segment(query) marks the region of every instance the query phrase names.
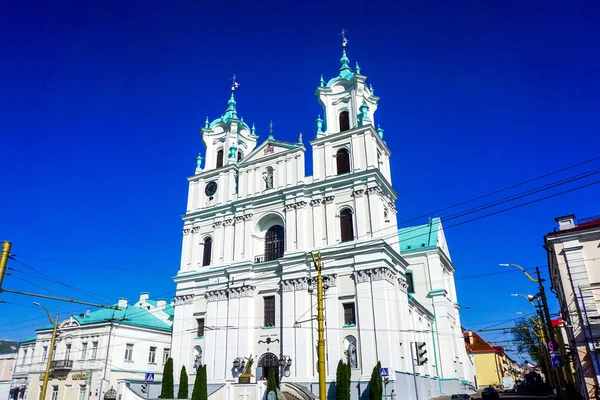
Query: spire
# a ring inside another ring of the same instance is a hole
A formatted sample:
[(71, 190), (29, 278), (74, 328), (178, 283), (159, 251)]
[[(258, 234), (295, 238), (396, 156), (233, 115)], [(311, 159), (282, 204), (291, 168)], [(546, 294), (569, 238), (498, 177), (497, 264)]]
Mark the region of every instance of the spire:
[(205, 126), (203, 127), (208, 128), (209, 128), (210, 125), (208, 116), (207, 115), (205, 122)]
[(341, 64), (340, 71), (340, 76), (343, 76), (343, 73), (347, 71), (351, 73), (351, 68), (349, 67), (349, 63), (350, 61), (347, 56), (346, 53), (346, 48), (348, 41), (346, 37), (345, 36), (346, 30), (342, 29), (341, 33), (342, 39), (342, 57), (340, 60)]
[(370, 91), (371, 95), (374, 95), (374, 89), (372, 84), (370, 84)]
[(203, 158), (201, 155), (202, 154), (199, 154), (196, 159), (196, 168), (195, 172), (198, 173), (202, 171), (201, 165)]
[(325, 82), (323, 76), (323, 74), (321, 74), (320, 79), (320, 85), (321, 87), (325, 87)]
[(302, 133), (301, 131), (298, 136), (298, 144), (303, 144), (303, 140)]
[(363, 100), (362, 104), (359, 108), (360, 112), (358, 116), (360, 126), (364, 126), (366, 123), (371, 122), (371, 121), (368, 115), (369, 108), (364, 99)]
[(317, 131), (317, 136), (321, 134), (323, 134), (322, 128), (323, 126), (323, 118), (322, 120), (319, 114), (318, 117), (316, 121)]
[(256, 135), (256, 128), (254, 123), (252, 124), (251, 133), (252, 135)]
[(273, 122), (271, 119), (269, 126), (269, 134), (268, 139), (270, 140), (274, 140), (273, 131)]
[(239, 87), (239, 83), (236, 80), (237, 78), (235, 74), (234, 74), (232, 79), (231, 94), (230, 98), (228, 102), (228, 107), (224, 116), (224, 117), (228, 119), (231, 118), (237, 118), (236, 101), (234, 95), (234, 93), (237, 87)]
[(379, 124), (378, 126), (377, 133), (379, 134), (380, 138), (383, 138), (383, 135), (384, 131), (380, 126)]
[(355, 69), (357, 74), (360, 74), (360, 67), (358, 62), (356, 62), (356, 64)]

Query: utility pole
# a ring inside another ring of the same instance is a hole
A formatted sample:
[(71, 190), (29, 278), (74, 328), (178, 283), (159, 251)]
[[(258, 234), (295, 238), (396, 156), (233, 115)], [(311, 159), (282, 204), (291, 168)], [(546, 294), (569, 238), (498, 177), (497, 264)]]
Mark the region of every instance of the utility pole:
[(59, 323), (59, 314), (56, 315), (56, 321), (53, 323), (49, 310), (43, 306), (38, 303), (33, 303), (36, 305), (44, 309), (47, 313), (50, 323), (53, 327), (53, 329), (50, 347), (48, 353), (48, 357), (46, 365), (46, 368), (43, 380), (42, 391), (41, 390), (40, 400), (45, 400), (50, 372), (52, 359), (54, 354), (54, 348), (56, 340), (57, 330)]
[(419, 400), (418, 387), (416, 373), (415, 366), (415, 362), (414, 351), (413, 347), (416, 347), (416, 342), (411, 342), (410, 344), (411, 356), (411, 360), (413, 372), (413, 377), (415, 389), (415, 392), (416, 400)]
[[(541, 278), (540, 269), (536, 265), (536, 270), (537, 280), (539, 284), (539, 295), (542, 302), (543, 314), (545, 321), (548, 333), (548, 338), (550, 342), (554, 344), (557, 343), (554, 332), (547, 302), (547, 300), (543, 283), (544, 280)], [(561, 378), (561, 372), (558, 368), (554, 368), (550, 365), (550, 368), (556, 372), (556, 383), (558, 387), (557, 393), (556, 393), (559, 399), (563, 399), (563, 383)], [(552, 360), (549, 360), (550, 364)]]
[(321, 272), (322, 267), (321, 260), (321, 256), (319, 251), (317, 258), (311, 253), (312, 258), (317, 272), (317, 318), (318, 326), (317, 330), (318, 334), (318, 363), (319, 385), (319, 396), (320, 400), (326, 400), (326, 380), (325, 357), (325, 346), (324, 323), (323, 287), (323, 278)]
[(5, 241), (3, 241), (0, 256), (0, 289), (2, 288), (2, 284), (4, 276), (6, 271), (8, 258), (9, 258), (11, 247), (11, 242)]

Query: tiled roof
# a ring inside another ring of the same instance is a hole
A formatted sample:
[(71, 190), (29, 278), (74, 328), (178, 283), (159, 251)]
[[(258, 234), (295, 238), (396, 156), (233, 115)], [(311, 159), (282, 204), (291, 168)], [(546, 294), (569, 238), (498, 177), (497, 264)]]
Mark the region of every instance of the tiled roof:
[(400, 252), (405, 253), (437, 248), (438, 246), (438, 233), (440, 222), (440, 218), (433, 218), (430, 223), (399, 229)]

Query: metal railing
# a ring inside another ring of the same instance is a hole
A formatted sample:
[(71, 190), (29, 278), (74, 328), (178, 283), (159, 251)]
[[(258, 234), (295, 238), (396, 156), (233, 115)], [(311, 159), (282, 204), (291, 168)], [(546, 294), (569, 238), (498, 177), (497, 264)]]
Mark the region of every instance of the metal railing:
[(53, 360), (55, 361), (51, 361), (51, 369), (54, 370), (68, 370), (72, 369), (73, 365), (73, 361), (71, 360)]

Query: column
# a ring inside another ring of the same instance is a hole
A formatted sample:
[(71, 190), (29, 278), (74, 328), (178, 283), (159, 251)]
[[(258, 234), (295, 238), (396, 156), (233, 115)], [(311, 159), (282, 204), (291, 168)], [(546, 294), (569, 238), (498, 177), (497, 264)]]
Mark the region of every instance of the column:
[(356, 310), (358, 331), (359, 337), (357, 338), (358, 344), (358, 353), (360, 364), (363, 374), (367, 374), (376, 364), (379, 356), (376, 351), (374, 316), (373, 306), (370, 282), (370, 271), (357, 271), (352, 275), (355, 282), (355, 288)]
[(321, 205), (322, 201), (321, 197), (310, 201), (310, 205), (312, 209), (312, 219), (314, 228), (312, 232), (313, 232), (313, 239), (314, 247), (318, 248), (322, 247), (324, 234), (323, 232), (324, 228), (324, 223), (323, 208)]
[(313, 207), (308, 207), (307, 201), (301, 200), (296, 203), (296, 249), (308, 249), (312, 247), (312, 227), (311, 220), (312, 222), (311, 209)]
[(244, 243), (243, 252), (243, 259), (249, 260), (253, 261), (253, 255), (254, 257), (252, 246), (252, 218), (253, 214), (250, 212), (244, 215), (244, 237), (243, 239)]
[(251, 196), (254, 192), (254, 183), (252, 170), (249, 168), (246, 172), (245, 177), (246, 175), (245, 184), (245, 191), (244, 196), (246, 197)]
[[(205, 329), (204, 337), (205, 335), (205, 347), (203, 350), (203, 361), (207, 366), (207, 377), (214, 379), (217, 375), (215, 369), (216, 366), (215, 361), (219, 353), (217, 347), (216, 337), (218, 332), (214, 329)], [(217, 325), (218, 321), (217, 302), (217, 294), (214, 292), (209, 292), (207, 298), (207, 310), (205, 320), (205, 326), (213, 327)]]
[(254, 169), (254, 194), (257, 194), (261, 193), (264, 187), (264, 182), (262, 176), (262, 171), (257, 167), (255, 168)]
[(225, 324), (227, 333), (226, 346), (223, 356), (225, 364), (225, 379), (233, 379), (234, 377), (232, 373), (233, 361), (235, 358), (241, 356), (238, 352), (239, 317), (240, 315), (240, 301), (241, 291), (238, 289), (231, 289), (229, 292), (229, 304), (228, 317)]
[(289, 199), (285, 201), (289, 203), (284, 206), (285, 218), (285, 252), (291, 252), (296, 250), (296, 234), (295, 203), (290, 203), (295, 201), (293, 199)]
[(197, 269), (199, 260), (198, 261), (199, 252), (200, 232), (200, 227), (192, 227), (192, 234), (191, 247), (190, 251), (191, 255), (191, 270)]
[(213, 223), (214, 235), (213, 250), (213, 265), (222, 265), (223, 261), (224, 243), (224, 229), (222, 220), (218, 220)]
[(334, 159), (333, 155), (334, 155), (331, 143), (325, 143), (324, 146), (324, 168), (325, 166), (324, 172), (325, 170), (324, 178), (326, 178), (335, 175), (336, 172), (334, 166)]
[(233, 216), (230, 215), (225, 218), (223, 224), (224, 228), (223, 253), (224, 251), (223, 258), (223, 264), (230, 264), (233, 259), (234, 245), (230, 240), (234, 237), (234, 229), (233, 225), (234, 221)]
[(223, 290), (224, 291), (219, 291), (218, 295), (219, 301), (217, 302), (216, 321), (214, 325), (216, 333), (215, 338), (215, 358), (214, 362), (215, 366), (214, 378), (225, 379), (225, 372), (226, 364), (225, 355), (227, 347), (227, 336), (225, 330), (226, 325), (227, 327), (229, 302), (227, 296), (227, 292)]
[(327, 362), (326, 366), (328, 379), (335, 379), (338, 360), (345, 360), (345, 356), (342, 352), (342, 347), (340, 329), (343, 324), (343, 319), (340, 315), (340, 307), (338, 297), (338, 289), (336, 285), (336, 275), (324, 276), (324, 282), (329, 286), (325, 293), (325, 317), (327, 322), (325, 330), (326, 338), (326, 346)]
[(239, 215), (234, 217), (234, 250), (233, 261), (239, 261), (243, 259), (244, 247), (245, 243), (244, 242), (244, 216)]
[(392, 317), (396, 314), (393, 292), (396, 290), (393, 282), (394, 278), (392, 271), (386, 268), (378, 268), (371, 273), (371, 293), (375, 323), (374, 326), (376, 336), (375, 338), (379, 359), (384, 367), (394, 367), (395, 361), (392, 356), (397, 345), (398, 341), (396, 336), (397, 332), (397, 319)]
[(274, 187), (281, 188), (286, 186), (286, 174), (287, 174), (286, 170), (287, 160), (285, 164), (282, 160), (277, 160), (275, 168), (275, 174), (276, 180), (274, 184)]
[(281, 285), (282, 295), (282, 308), (279, 314), (283, 316), (282, 327), (283, 325), (281, 338), (283, 355), (288, 356), (292, 358), (292, 364), (289, 368), (291, 377), (295, 372), (294, 368), (295, 360), (295, 351), (296, 347), (295, 338), (295, 332), (296, 328), (294, 328), (295, 318), (294, 312), (291, 311), (294, 309), (294, 284), (293, 280), (284, 280)]
[(189, 271), (191, 264), (191, 255), (192, 237), (191, 233), (192, 229), (188, 226), (183, 229), (182, 253), (180, 269), (182, 271)]
[(335, 206), (334, 201), (335, 197), (332, 195), (326, 195), (323, 202), (324, 204), (324, 229), (323, 233), (324, 237), (324, 242), (330, 245), (336, 244), (336, 240), (339, 236), (339, 218), (337, 218)]
[(364, 162), (364, 157), (362, 153), (364, 152), (364, 148), (361, 144), (360, 136), (354, 134), (351, 139), (352, 147), (351, 157), (352, 155), (352, 165), (354, 171), (360, 171), (365, 169)]
[(297, 183), (301, 183), (303, 182), (305, 177), (304, 164), (304, 160), (303, 153), (301, 153), (297, 155), (296, 154), (295, 159), (296, 182)]
[[(240, 302), (239, 311), (240, 313), (238, 321), (239, 330), (238, 339), (238, 357), (249, 357), (252, 353), (256, 358), (256, 353), (254, 352), (255, 336), (255, 328), (258, 324), (255, 317), (255, 299), (253, 295), (254, 288), (250, 286), (244, 286), (240, 293)], [(255, 366), (259, 359), (254, 359)]]
[[(317, 359), (316, 357), (316, 332), (317, 325), (315, 320), (307, 321), (306, 320), (310, 319), (312, 306), (311, 296), (308, 292), (308, 278), (301, 278), (294, 281), (295, 296), (294, 313), (295, 321), (305, 321), (297, 323), (295, 331), (296, 345), (294, 350), (295, 354), (291, 356), (293, 360), (292, 365), (292, 372), (294, 377), (301, 381), (306, 381), (313, 378), (315, 375)], [(316, 305), (313, 311), (316, 315)], [(315, 334), (313, 339), (313, 330)], [(305, 318), (308, 314), (309, 318)]]
[(285, 162), (286, 177), (285, 182), (285, 186), (290, 186), (294, 184), (294, 172), (293, 168), (294, 166), (293, 159), (290, 157), (286, 157)]
[(355, 189), (352, 194), (353, 198), (354, 196), (355, 210), (354, 223), (356, 227), (355, 236), (359, 239), (363, 239), (367, 237), (368, 231), (368, 208), (367, 208), (364, 195), (365, 191), (364, 189)]
[[(384, 228), (386, 224), (384, 220), (384, 208), (379, 194), (380, 190), (378, 187), (371, 187), (367, 189), (367, 195), (368, 213), (367, 217), (368, 225), (367, 224), (368, 233), (373, 237), (381, 237), (385, 235)], [(391, 211), (388, 209), (388, 217), (391, 221)]]

